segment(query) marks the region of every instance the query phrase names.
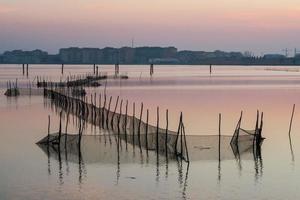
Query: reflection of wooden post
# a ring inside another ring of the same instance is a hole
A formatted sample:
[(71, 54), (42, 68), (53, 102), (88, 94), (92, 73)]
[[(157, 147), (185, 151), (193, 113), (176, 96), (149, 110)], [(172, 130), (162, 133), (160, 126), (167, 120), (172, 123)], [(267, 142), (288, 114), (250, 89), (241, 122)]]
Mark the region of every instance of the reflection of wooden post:
[(62, 129), (62, 123), (61, 125), (62, 121), (62, 110), (60, 113), (60, 118), (59, 131), (58, 144), (60, 146), (61, 139)]
[(50, 138), (50, 115), (48, 115), (48, 133), (47, 142), (49, 146), (49, 144), (50, 140), (49, 142)]

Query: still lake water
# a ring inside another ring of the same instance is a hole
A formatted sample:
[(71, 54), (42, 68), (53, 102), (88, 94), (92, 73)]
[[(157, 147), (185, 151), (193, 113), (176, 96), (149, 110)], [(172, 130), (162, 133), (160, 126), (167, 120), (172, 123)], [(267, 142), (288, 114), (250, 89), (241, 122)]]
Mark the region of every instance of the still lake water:
[[(233, 156), (222, 159), (220, 164), (213, 155), (192, 160), (189, 165), (172, 160), (167, 163), (161, 157), (158, 163), (155, 154), (150, 153), (148, 157), (138, 151), (123, 149), (118, 157), (114, 143), (108, 145), (100, 141), (99, 133), (91, 127), (86, 129), (84, 134), (91, 135), (86, 140), (90, 148), (82, 149), (82, 163), (75, 157), (58, 159), (54, 151), (48, 158), (44, 150), (35, 144), (39, 140), (47, 134), (47, 116), (51, 115), (51, 132), (58, 131), (58, 115), (45, 106), (43, 96), (22, 96), (11, 98), (4, 96), (7, 81), (18, 78), (19, 86), (26, 87), (29, 81), (33, 81), (35, 76), (41, 76), (53, 80), (60, 80), (60, 65), (29, 65), (29, 78), (22, 76), (22, 65), (0, 65), (0, 190), (0, 199), (300, 199), (300, 112), (298, 108), (300, 97), (300, 67), (273, 67), (257, 66), (253, 67), (235, 66), (215, 66), (211, 77), (207, 66), (155, 66), (154, 77), (149, 77), (149, 66), (120, 66), (120, 73), (129, 75), (129, 80), (107, 80), (107, 95), (128, 99), (130, 103), (135, 102), (138, 106), (142, 101), (150, 113), (150, 123), (155, 125), (156, 115), (156, 106), (160, 107), (161, 114), (160, 125), (165, 126), (165, 110), (169, 109), (170, 122), (169, 128), (176, 131), (180, 112), (182, 111), (187, 135), (218, 135), (218, 113), (222, 114), (221, 135), (232, 135), (241, 111), (245, 114), (241, 126), (246, 129), (254, 129), (257, 109), (264, 112), (263, 136), (267, 138), (262, 145), (262, 154), (259, 164), (249, 155), (238, 161)], [(64, 75), (92, 73), (92, 66), (82, 65), (75, 66), (66, 65)], [(292, 147), (289, 141), (288, 133), (293, 103), (296, 107), (291, 133)], [(98, 66), (101, 73), (113, 74), (114, 66)], [(98, 88), (88, 88), (89, 93), (103, 93), (103, 86)], [(205, 149), (197, 149), (194, 143), (189, 146), (190, 151), (205, 151)], [(76, 128), (71, 122), (68, 132), (77, 133)]]

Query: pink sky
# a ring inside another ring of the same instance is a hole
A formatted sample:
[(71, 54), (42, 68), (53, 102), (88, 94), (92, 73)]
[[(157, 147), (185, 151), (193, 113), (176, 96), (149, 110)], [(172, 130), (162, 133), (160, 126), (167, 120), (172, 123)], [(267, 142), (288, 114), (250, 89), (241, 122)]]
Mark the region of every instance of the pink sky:
[(30, 49), (41, 48), (55, 53), (59, 47), (78, 46), (100, 47), (109, 46), (118, 47), (131, 45), (131, 39), (135, 37), (135, 46), (153, 45), (166, 46), (175, 46), (180, 49), (205, 50), (227, 50), (242, 51), (249, 50), (254, 52), (258, 55), (265, 52), (280, 52), (285, 48), (300, 48), (300, 0), (216, 0), (205, 1), (197, 0), (87, 0), (0, 0), (0, 52), (12, 49)]

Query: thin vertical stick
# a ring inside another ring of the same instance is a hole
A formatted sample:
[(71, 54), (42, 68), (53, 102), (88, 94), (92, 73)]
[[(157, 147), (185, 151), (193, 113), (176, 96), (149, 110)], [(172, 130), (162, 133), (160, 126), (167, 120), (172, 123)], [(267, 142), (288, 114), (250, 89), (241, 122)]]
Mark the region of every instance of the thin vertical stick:
[(118, 105), (119, 100), (119, 96), (118, 95), (117, 99), (114, 110), (111, 121), (111, 127), (113, 130), (113, 124), (114, 118)]
[(125, 115), (125, 125), (124, 123), (125, 129), (125, 136), (126, 148), (127, 150), (127, 127), (128, 113), (128, 100), (126, 100), (126, 104)]
[(149, 115), (149, 111), (147, 108), (147, 112), (146, 125), (146, 149), (148, 155), (148, 125)]
[(166, 111), (166, 126), (165, 141), (165, 145), (166, 157), (168, 157), (168, 144), (167, 146), (168, 142), (168, 127), (169, 123), (168, 114), (168, 108)]
[(143, 111), (143, 103), (141, 103), (140, 118), (139, 119), (138, 134), (139, 145), (141, 149), (140, 133), (142, 131), (140, 130), (141, 128), (142, 117)]
[(186, 137), (184, 124), (182, 122), (182, 127), (184, 139), (185, 148), (187, 159), (186, 161), (189, 162), (189, 157), (187, 145)]
[(293, 106), (292, 113), (289, 126), (289, 138), (291, 135), (290, 136), (291, 132), (292, 124), (294, 115), (295, 107), (295, 103)]
[(221, 149), (220, 151), (221, 143), (221, 113), (219, 113), (219, 130), (218, 145), (218, 153), (219, 163), (221, 160)]
[(118, 130), (120, 126), (119, 126), (122, 114), (122, 112), (123, 100), (122, 98), (120, 105), (120, 110), (118, 120)]
[(159, 133), (159, 107), (157, 107), (157, 120), (156, 135), (156, 148), (157, 154), (159, 151), (159, 141), (158, 137)]
[(182, 113), (181, 111), (180, 116), (178, 128), (176, 139), (175, 144), (175, 153), (178, 154), (178, 147), (177, 149), (178, 140), (181, 128), (182, 120)]
[(133, 148), (135, 145), (135, 101), (133, 104)]
[(112, 97), (111, 95), (110, 97), (109, 104), (107, 112), (106, 121), (106, 125), (108, 129), (108, 119), (111, 105)]

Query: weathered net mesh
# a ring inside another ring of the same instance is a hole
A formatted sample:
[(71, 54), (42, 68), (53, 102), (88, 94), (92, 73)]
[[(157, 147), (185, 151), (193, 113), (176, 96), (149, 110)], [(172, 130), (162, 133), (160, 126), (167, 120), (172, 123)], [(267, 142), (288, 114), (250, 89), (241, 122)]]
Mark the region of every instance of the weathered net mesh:
[(149, 124), (141, 120), (134, 116), (130, 116), (127, 114), (122, 114), (110, 111), (110, 105), (107, 109), (104, 102), (104, 106), (100, 108), (92, 104), (87, 103), (82, 99), (71, 97), (55, 91), (45, 89), (45, 95), (51, 99), (51, 103), (62, 108), (65, 112), (73, 114), (90, 123), (110, 131), (110, 134), (116, 135), (120, 138), (133, 145), (148, 150), (154, 150), (161, 154), (165, 153), (166, 155), (170, 154), (174, 154), (179, 156), (188, 161), (188, 154), (185, 137), (181, 131), (177, 132), (160, 128)]
[[(257, 119), (254, 131), (241, 128), (242, 113), (235, 130), (233, 136), (216, 135), (186, 136), (184, 132), (184, 128), (181, 115), (179, 126), (177, 132), (161, 128), (157, 126), (150, 125), (148, 122), (148, 116), (146, 123), (137, 117), (128, 115), (126, 105), (126, 113), (122, 113), (122, 109), (120, 107), (120, 113), (116, 113), (117, 102), (113, 112), (111, 109), (111, 98), (108, 104), (105, 96), (104, 105), (99, 107), (95, 106), (94, 102), (88, 103), (82, 98), (77, 98), (66, 95), (59, 92), (45, 89), (45, 94), (50, 100), (51, 107), (64, 111), (66, 115), (71, 114), (88, 123), (98, 127), (106, 133), (109, 137), (109, 142), (113, 137), (117, 141), (121, 140), (125, 143), (127, 148), (127, 143), (133, 148), (138, 147), (150, 151), (155, 151), (160, 154), (163, 154), (170, 157), (180, 157), (188, 161), (196, 160), (229, 159), (245, 157), (249, 158), (258, 151), (264, 138), (261, 137), (262, 125), (262, 117), (259, 125), (259, 114), (257, 114)], [(80, 138), (86, 138), (78, 134), (70, 138), (77, 138), (77, 144)], [(51, 139), (57, 143), (58, 135), (51, 135)], [(47, 137), (40, 141), (40, 143), (47, 143)], [(74, 142), (66, 141), (74, 146)]]

